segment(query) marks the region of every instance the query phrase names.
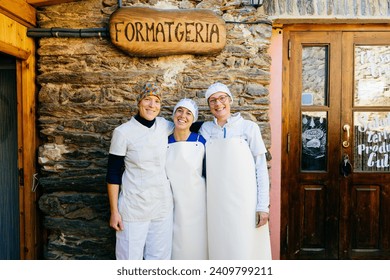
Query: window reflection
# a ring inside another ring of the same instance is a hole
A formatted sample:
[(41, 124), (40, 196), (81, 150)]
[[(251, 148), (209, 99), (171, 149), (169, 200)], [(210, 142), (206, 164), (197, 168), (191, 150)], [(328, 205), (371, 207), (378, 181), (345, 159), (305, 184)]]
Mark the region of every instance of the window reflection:
[(327, 95), (328, 73), (328, 46), (307, 46), (302, 48), (302, 98), (301, 105), (313, 105), (322, 106), (327, 105)]
[(355, 106), (390, 106), (390, 46), (355, 46), (355, 89), (354, 100)]

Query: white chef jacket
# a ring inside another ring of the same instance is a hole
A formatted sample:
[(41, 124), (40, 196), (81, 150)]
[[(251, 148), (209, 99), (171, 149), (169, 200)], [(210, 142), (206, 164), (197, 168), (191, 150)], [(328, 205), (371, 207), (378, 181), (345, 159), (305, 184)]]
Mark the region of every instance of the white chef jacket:
[(254, 159), (256, 168), (257, 186), (257, 202), (256, 211), (269, 212), (269, 180), (267, 164), (265, 155), (267, 151), (262, 138), (259, 126), (254, 122), (243, 118), (240, 113), (235, 113), (228, 119), (226, 124), (222, 127), (218, 125), (216, 117), (213, 121), (204, 122), (199, 132), (208, 142), (211, 139), (234, 138), (243, 138), (248, 144)]
[(166, 155), (168, 142), (167, 143), (168, 136), (173, 132), (174, 124), (161, 117), (157, 117), (155, 122), (152, 127), (148, 128), (140, 123), (132, 116), (131, 120), (119, 126), (114, 130), (109, 153), (120, 156), (125, 156), (125, 170), (122, 176), (122, 183), (118, 201), (119, 211), (123, 220), (128, 222), (139, 221), (146, 221), (164, 217), (171, 213), (173, 206), (172, 194), (165, 170)]

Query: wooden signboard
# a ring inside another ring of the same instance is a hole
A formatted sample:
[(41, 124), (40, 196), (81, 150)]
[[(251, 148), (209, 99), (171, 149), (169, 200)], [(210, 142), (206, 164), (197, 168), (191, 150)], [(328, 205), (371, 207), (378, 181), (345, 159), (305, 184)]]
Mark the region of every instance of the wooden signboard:
[(180, 10), (166, 9), (158, 9), (143, 7), (127, 7), (120, 8), (111, 15), (110, 20), (110, 35), (112, 43), (117, 47), (131, 55), (147, 57), (153, 57), (182, 54), (196, 54), (201, 55), (214, 54), (222, 51), (226, 43), (226, 30), (224, 20), (209, 10), (197, 9)]

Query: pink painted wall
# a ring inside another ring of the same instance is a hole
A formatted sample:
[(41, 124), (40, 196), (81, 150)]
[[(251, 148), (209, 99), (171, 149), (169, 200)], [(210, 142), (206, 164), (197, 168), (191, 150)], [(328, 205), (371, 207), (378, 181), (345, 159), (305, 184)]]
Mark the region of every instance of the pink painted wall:
[(281, 194), (281, 144), (282, 104), (282, 48), (283, 36), (282, 29), (272, 29), (271, 46), (269, 50), (272, 60), (270, 74), (271, 72), (271, 82), (269, 87), (270, 99), (270, 109), (271, 141), (272, 141), (270, 151), (272, 158), (271, 163), (270, 180), (271, 184), (270, 199), (270, 228), (272, 252), (272, 256), (274, 260), (280, 260), (280, 242)]

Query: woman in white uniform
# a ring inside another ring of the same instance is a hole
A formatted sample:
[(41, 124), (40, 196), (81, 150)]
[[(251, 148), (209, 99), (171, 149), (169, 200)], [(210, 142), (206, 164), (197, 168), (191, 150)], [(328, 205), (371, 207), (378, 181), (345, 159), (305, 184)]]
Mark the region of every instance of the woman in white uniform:
[(110, 205), (110, 226), (116, 230), (116, 258), (122, 260), (156, 259), (160, 260), (171, 259), (173, 208), (173, 200), (169, 182), (165, 170), (167, 143), (168, 136), (172, 133), (174, 124), (158, 116), (161, 108), (161, 93), (156, 84), (146, 83), (138, 97), (138, 114), (134, 116), (127, 122), (117, 127), (113, 133), (109, 154), (107, 177), (107, 186)]
[(206, 140), (207, 194), (209, 259), (271, 259), (270, 239), (268, 226), (269, 204), (269, 179), (265, 154), (266, 150), (259, 127), (255, 122), (243, 119), (240, 113), (232, 114), (230, 106), (233, 101), (233, 97), (227, 86), (221, 83), (215, 83), (207, 89), (205, 96), (211, 112), (214, 116), (214, 120), (204, 123), (199, 132)]
[(174, 133), (168, 137), (168, 147), (166, 168), (169, 181), (170, 181), (173, 195), (174, 204), (173, 240), (172, 255), (172, 259), (177, 260), (203, 260), (208, 259), (206, 209), (206, 190), (205, 179), (203, 175), (204, 168), (205, 140), (201, 135), (190, 131), (190, 126), (198, 119), (198, 108), (195, 102), (190, 99), (182, 99), (176, 105), (173, 112), (173, 119), (175, 126)]

